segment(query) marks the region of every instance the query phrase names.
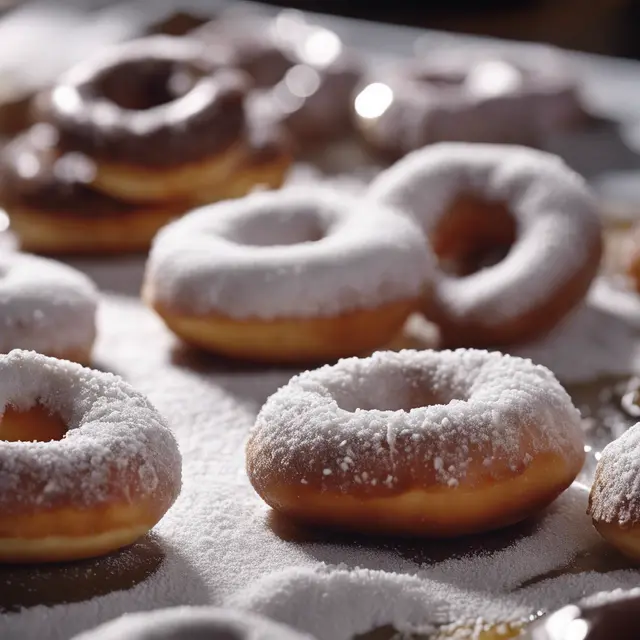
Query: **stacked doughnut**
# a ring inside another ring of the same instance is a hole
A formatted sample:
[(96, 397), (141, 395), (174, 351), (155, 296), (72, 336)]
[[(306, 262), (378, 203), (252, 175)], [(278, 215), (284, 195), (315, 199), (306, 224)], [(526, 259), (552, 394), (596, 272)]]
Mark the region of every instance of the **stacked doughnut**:
[(235, 64), (252, 78), (254, 86), (249, 105), (250, 110), (263, 119), (278, 123), (286, 129), (297, 153), (302, 153), (353, 134), (352, 99), (363, 72), (363, 65), (355, 52), (347, 48), (333, 31), (307, 22), (301, 13), (289, 10), (281, 12), (275, 19), (265, 19), (245, 11), (229, 12), (217, 20), (193, 31), (190, 36), (210, 46), (225, 46), (230, 50)]
[(379, 175), (363, 198), (324, 188), (285, 190), (249, 196), (199, 209), (165, 228), (156, 236), (147, 267), (143, 296), (178, 336), (197, 346), (229, 356), (273, 362), (324, 361), (368, 352), (388, 345), (412, 312), (421, 312), (439, 327), (442, 345), (460, 347), (498, 346), (530, 340), (552, 328), (583, 299), (599, 265), (602, 247), (601, 226), (594, 201), (583, 180), (554, 156), (522, 147), (444, 143), (414, 153)]
[(37, 252), (116, 252), (146, 249), (157, 229), (197, 204), (245, 194), (257, 185), (280, 186), (289, 163), (289, 151), (277, 127), (246, 116), (245, 107), (248, 85), (245, 74), (231, 67), (232, 62), (226, 49), (207, 48), (191, 40), (160, 35), (116, 46), (78, 65), (62, 76), (52, 90), (39, 98), (35, 107), (39, 121), (33, 128), (12, 142), (5, 152), (0, 173), (0, 203), (9, 213), (13, 227), (25, 249)]

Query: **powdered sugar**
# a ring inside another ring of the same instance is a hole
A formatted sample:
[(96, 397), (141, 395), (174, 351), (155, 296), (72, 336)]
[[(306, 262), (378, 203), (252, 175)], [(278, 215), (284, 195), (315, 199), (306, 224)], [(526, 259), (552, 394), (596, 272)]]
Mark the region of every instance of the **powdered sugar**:
[(368, 569), (352, 569), (339, 565), (334, 568), (323, 566), (316, 568), (291, 568), (272, 574), (250, 586), (231, 600), (233, 604), (291, 624), (312, 634), (320, 640), (351, 640), (354, 636), (391, 623), (398, 629), (425, 632), (433, 631), (435, 625), (449, 622), (447, 603), (438, 601), (428, 582), (418, 577)]
[[(133, 587), (127, 580), (116, 587), (116, 576), (129, 574), (121, 565), (124, 559), (133, 564), (136, 548), (95, 565), (114, 564), (111, 593), (82, 602), (65, 596), (66, 582), (55, 578), (41, 587), (42, 602), (53, 603), (47, 594), (55, 589), (57, 606), (39, 606), (0, 616), (0, 636), (5, 640), (66, 640), (74, 634), (127, 612), (187, 604), (254, 606), (285, 623), (302, 626), (307, 617), (316, 627), (301, 629), (318, 634), (319, 640), (335, 640), (333, 615), (326, 615), (326, 626), (308, 610), (321, 597), (347, 631), (392, 623), (408, 629), (430, 624), (444, 615), (452, 622), (474, 619), (501, 620), (525, 617), (539, 609), (552, 609), (596, 591), (638, 584), (638, 573), (627, 569), (600, 574), (590, 570), (607, 561), (606, 550), (586, 515), (588, 490), (575, 484), (533, 522), (481, 537), (446, 542), (337, 537), (321, 532), (299, 530), (273, 515), (253, 491), (244, 472), (244, 441), (264, 400), (288, 381), (294, 371), (237, 366), (180, 349), (159, 319), (133, 300), (106, 296), (99, 315), (100, 334), (95, 357), (106, 367), (118, 372), (149, 397), (174, 428), (184, 460), (182, 495), (154, 530), (154, 544), (160, 557), (158, 570)], [(287, 599), (289, 580), (302, 584), (297, 610)], [(74, 593), (86, 586), (104, 578), (99, 571), (76, 579)], [(353, 572), (354, 591), (346, 590), (347, 573)], [(340, 586), (341, 599), (330, 594), (334, 584)], [(341, 574), (333, 584), (327, 576), (337, 569)], [(424, 609), (420, 610), (418, 593), (425, 593)], [(9, 583), (5, 570), (0, 566), (0, 580)], [(286, 572), (283, 578), (267, 576), (280, 571)], [(564, 574), (579, 565), (580, 574)], [(386, 603), (382, 586), (392, 594)], [(409, 616), (403, 624), (400, 618), (405, 611)]]
[(604, 522), (618, 522), (624, 525), (637, 524), (640, 520), (640, 424), (636, 424), (625, 432), (616, 440), (607, 445), (603, 450), (596, 470), (595, 479), (590, 499), (590, 512), (594, 520)]
[(569, 169), (559, 158), (542, 152), (520, 147), (443, 143), (410, 154), (374, 180), (369, 191), (370, 197), (409, 213), (419, 221), (427, 235), (434, 230), (456, 196), (466, 193), (478, 195), (490, 201), (505, 202), (516, 221), (518, 237), (505, 259), (495, 265), (463, 278), (455, 278), (439, 273), (435, 286), (438, 301), (449, 316), (463, 320), (473, 318), (489, 325), (507, 318), (514, 318), (540, 305), (578, 273), (599, 254), (601, 227), (595, 202), (583, 179)]
[(217, 312), (236, 318), (273, 318), (330, 316), (349, 310), (374, 307), (383, 303), (417, 297), (424, 285), (428, 253), (414, 224), (381, 205), (328, 189), (310, 187), (253, 194), (239, 200), (220, 203), (199, 209), (162, 230), (154, 242), (148, 265), (147, 287), (156, 302), (184, 311), (199, 314)]
[[(3, 411), (9, 404), (20, 410), (27, 410), (38, 403), (61, 418), (69, 429), (62, 440), (47, 442), (0, 442), (0, 504), (4, 514), (71, 505), (78, 507), (99, 505), (118, 499), (127, 502), (132, 498), (126, 478), (132, 475), (140, 479), (136, 484), (141, 495), (170, 495), (174, 500), (179, 488), (181, 463), (175, 441), (164, 420), (146, 399), (117, 376), (84, 368), (74, 363), (49, 358), (35, 353), (16, 350), (0, 358), (0, 407)], [(122, 482), (113, 483), (114, 471)]]
[[(499, 458), (509, 469), (526, 468), (540, 451), (572, 456), (583, 449), (579, 414), (551, 372), (526, 360), (484, 351), (462, 349), (455, 351), (422, 351), (378, 352), (366, 359), (350, 358), (294, 378), (267, 401), (257, 418), (249, 446), (256, 452), (251, 473), (261, 482), (261, 474), (270, 473), (275, 460), (285, 484), (294, 484), (311, 479), (322, 487), (323, 477), (330, 476), (331, 487), (349, 492), (356, 483), (360, 489), (392, 494), (401, 484), (413, 487), (422, 478), (422, 470), (415, 477), (411, 469), (433, 466), (438, 484), (453, 486), (465, 478), (472, 460)], [(528, 433), (532, 448), (527, 457), (522, 450), (522, 440)], [(494, 472), (490, 461), (484, 472), (489, 479)]]
[(314, 640), (310, 636), (300, 633), (262, 617), (241, 612), (211, 608), (184, 607), (154, 612), (133, 614), (76, 637), (75, 640), (138, 640), (176, 640), (180, 638), (218, 638), (232, 640)]
[(15, 348), (29, 349), (52, 354), (59, 354), (76, 349), (88, 349), (95, 338), (95, 317), (98, 297), (96, 288), (85, 275), (66, 265), (55, 261), (19, 253), (1, 253), (0, 261), (0, 352), (7, 352)]

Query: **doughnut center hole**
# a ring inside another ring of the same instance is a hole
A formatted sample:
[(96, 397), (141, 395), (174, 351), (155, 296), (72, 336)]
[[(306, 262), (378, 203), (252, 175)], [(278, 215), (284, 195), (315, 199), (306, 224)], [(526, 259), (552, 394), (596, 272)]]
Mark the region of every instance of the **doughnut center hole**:
[(39, 403), (27, 410), (19, 410), (12, 405), (7, 405), (0, 421), (0, 440), (11, 442), (47, 442), (57, 440), (62, 440), (68, 430), (67, 426), (61, 417), (51, 412)]
[(464, 194), (457, 197), (429, 235), (429, 239), (442, 271), (455, 277), (464, 277), (499, 263), (504, 259), (516, 240), (517, 224), (505, 202), (489, 201), (473, 194)]
[(114, 103), (122, 109), (136, 111), (147, 110), (167, 104), (176, 100), (188, 93), (204, 75), (196, 66), (169, 60), (154, 60), (153, 59), (126, 62), (105, 71), (96, 79), (96, 88), (100, 96)]
[(300, 211), (293, 215), (286, 212), (270, 212), (267, 216), (264, 211), (259, 214), (236, 222), (233, 229), (226, 235), (228, 239), (241, 245), (257, 247), (282, 247), (317, 242), (326, 236), (327, 230), (320, 217), (311, 211)]
[(385, 372), (383, 381), (376, 375), (353, 379), (349, 387), (328, 385), (331, 394), (340, 408), (346, 411), (353, 412), (358, 409), (366, 411), (376, 410), (381, 411), (403, 411), (408, 412), (414, 409), (437, 405), (446, 405), (455, 400), (467, 400), (465, 393), (453, 385), (443, 384), (441, 380), (436, 384), (427, 371), (406, 369)]

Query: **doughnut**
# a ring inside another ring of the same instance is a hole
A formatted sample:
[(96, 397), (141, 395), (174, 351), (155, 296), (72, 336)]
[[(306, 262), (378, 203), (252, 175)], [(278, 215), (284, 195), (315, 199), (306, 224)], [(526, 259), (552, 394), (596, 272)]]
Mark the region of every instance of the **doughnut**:
[(576, 79), (565, 69), (563, 58), (551, 49), (543, 48), (519, 61), (482, 50), (446, 51), (423, 60), (416, 60), (369, 79), (357, 94), (353, 103), (356, 127), (370, 148), (385, 157), (396, 159), (429, 144), (446, 141), (526, 144), (538, 147), (550, 133), (577, 127), (587, 119), (580, 96)]
[(432, 291), (424, 300), (423, 313), (439, 327), (443, 344), (452, 347), (480, 347), (505, 345), (531, 340), (550, 330), (583, 299), (598, 269), (602, 251), (602, 226), (595, 201), (584, 181), (558, 158), (543, 152), (516, 146), (455, 143), (441, 143), (412, 153), (379, 175), (372, 183), (368, 196), (414, 217), (422, 227), (437, 260)]
[(255, 88), (268, 88), (278, 83), (296, 62), (293, 54), (283, 42), (282, 36), (276, 28), (277, 24), (275, 20), (265, 18), (247, 10), (238, 10), (230, 9), (217, 18), (193, 30), (188, 36), (208, 46), (227, 48), (232, 58), (232, 65), (250, 76)]
[(212, 189), (205, 188), (195, 196), (199, 205), (228, 199), (239, 198), (255, 190), (276, 189), (282, 186), (292, 161), (292, 143), (279, 123), (265, 118), (255, 111), (253, 116), (248, 119), (244, 142), (244, 151), (237, 160), (236, 164), (231, 166), (229, 173), (225, 180), (219, 184), (212, 185)]
[(579, 413), (551, 371), (528, 360), (492, 352), (461, 349), (454, 351), (380, 351), (365, 359), (351, 358), (298, 375), (269, 398), (259, 413), (245, 449), (248, 478), (258, 494), (273, 509), (298, 521), (366, 533), (450, 537), (489, 531), (524, 520), (550, 503), (574, 481), (585, 459)]
[(223, 185), (247, 153), (244, 137), (246, 128), (245, 105), (248, 81), (241, 71), (226, 67), (230, 59), (222, 51), (185, 38), (154, 36), (110, 48), (102, 54), (76, 66), (62, 77), (52, 91), (39, 102), (38, 113), (59, 130), (60, 148), (90, 156), (96, 165), (91, 185), (110, 196), (131, 202), (152, 202), (191, 199), (201, 190), (211, 191), (213, 184)]
[(630, 428), (616, 440), (605, 447), (598, 462), (590, 495), (588, 512), (591, 516), (596, 529), (603, 538), (625, 555), (636, 561), (640, 560), (640, 466), (637, 460), (640, 453), (640, 422)]
[(640, 589), (619, 590), (590, 597), (577, 604), (571, 604), (541, 618), (531, 625), (522, 640), (636, 640), (640, 635)]
[(194, 32), (193, 37), (218, 46), (223, 42), (231, 49), (234, 65), (248, 73), (253, 80), (256, 90), (249, 93), (249, 113), (257, 113), (287, 130), (298, 152), (321, 145), (349, 134), (353, 131), (351, 109), (352, 95), (362, 76), (362, 64), (354, 52), (346, 48), (340, 39), (333, 31), (307, 23), (299, 12), (289, 10), (281, 12), (274, 20), (236, 15), (216, 21)]
[(94, 168), (92, 161), (77, 153), (58, 154), (56, 147), (57, 133), (51, 125), (39, 123), (24, 134), (14, 139), (4, 150), (0, 163), (0, 204), (9, 215), (12, 229), (19, 239), (21, 248), (26, 251), (49, 254), (79, 254), (116, 253), (148, 250), (152, 239), (159, 229), (191, 207), (187, 203), (166, 205), (133, 205), (111, 197), (89, 187)]
[(198, 209), (163, 229), (154, 240), (146, 270), (142, 296), (173, 332), (188, 343), (226, 356), (272, 362), (308, 362), (367, 352), (388, 342), (421, 300), (428, 256), (420, 232), (411, 220), (374, 203), (366, 203), (356, 197), (323, 188), (306, 187), (259, 193)]
[(37, 351), (46, 355), (87, 364), (91, 362), (91, 352), (96, 333), (96, 313), (98, 294), (96, 287), (84, 274), (64, 264), (51, 260), (18, 253), (1, 253), (0, 259), (0, 353), (5, 354), (14, 349), (24, 349)]
[(181, 459), (175, 439), (164, 420), (144, 397), (115, 375), (85, 368), (77, 364), (26, 351), (15, 350), (0, 357), (0, 403), (2, 414), (0, 421), (0, 562), (52, 562), (81, 559), (105, 554), (130, 544), (142, 536), (158, 522), (179, 495), (181, 480)]
[(297, 631), (287, 626), (249, 612), (220, 609), (211, 607), (190, 607), (186, 606), (148, 612), (128, 614), (74, 637), (72, 640), (195, 640), (196, 638), (214, 640), (314, 640), (311, 636)]

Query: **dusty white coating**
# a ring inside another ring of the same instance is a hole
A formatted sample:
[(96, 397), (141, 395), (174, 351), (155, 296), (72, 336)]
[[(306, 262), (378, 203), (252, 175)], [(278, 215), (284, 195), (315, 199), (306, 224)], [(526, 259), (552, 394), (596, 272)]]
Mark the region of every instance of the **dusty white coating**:
[(182, 312), (197, 314), (219, 313), (236, 318), (272, 318), (332, 316), (351, 310), (375, 308), (383, 303), (418, 297), (425, 284), (429, 257), (419, 230), (412, 221), (377, 203), (326, 188), (309, 187), (252, 194), (241, 199), (206, 206), (165, 227), (154, 240), (147, 267), (146, 284), (155, 301)]
[(605, 591), (588, 596), (580, 601), (580, 605), (591, 606), (597, 606), (604, 605), (621, 601), (640, 597), (640, 588), (634, 588), (632, 589), (616, 589), (612, 591)]
[(426, 145), (444, 141), (536, 144), (552, 133), (573, 127), (585, 118), (577, 80), (565, 64), (562, 56), (549, 49), (541, 48), (525, 59), (517, 60), (493, 50), (471, 49), (434, 52), (424, 59), (410, 62), (385, 74), (370, 74), (369, 84), (364, 86), (362, 96), (374, 99), (375, 91), (367, 88), (372, 83), (383, 83), (393, 91), (391, 104), (375, 119), (361, 118), (360, 123), (368, 138), (377, 146), (400, 156)]
[(434, 286), (438, 302), (449, 316), (462, 320), (473, 320), (487, 325), (518, 317), (555, 295), (558, 288), (573, 278), (597, 255), (601, 240), (601, 225), (595, 200), (584, 180), (567, 166), (560, 158), (544, 152), (517, 146), (455, 143), (442, 143), (412, 153), (378, 176), (370, 186), (369, 197), (406, 212), (419, 222), (427, 236), (434, 231), (457, 195), (470, 194), (506, 204), (517, 225), (517, 237), (507, 256), (497, 264), (464, 277), (455, 277), (442, 272), (437, 272)]
[[(493, 461), (498, 460), (514, 472), (523, 472), (539, 453), (552, 452), (573, 458), (582, 451), (583, 441), (579, 413), (551, 371), (524, 359), (493, 352), (460, 349), (455, 351), (423, 351), (377, 352), (369, 358), (349, 358), (297, 376), (268, 399), (258, 415), (250, 437), (254, 480), (273, 473), (275, 463), (285, 484), (310, 483), (321, 486), (326, 482), (345, 491), (358, 484), (363, 490), (391, 493), (407, 483), (412, 487), (425, 481), (424, 468), (433, 467), (437, 483), (454, 488), (461, 482), (499, 477)], [(522, 440), (531, 439), (530, 450), (523, 451)], [(480, 457), (486, 463), (480, 471), (477, 462)]]
[[(136, 583), (117, 588), (113, 581), (139, 572), (147, 558), (135, 544), (129, 551), (89, 563), (70, 590), (62, 576), (44, 574), (29, 598), (48, 604), (0, 614), (1, 640), (67, 640), (75, 634), (129, 612), (185, 605), (239, 606), (244, 593), (257, 603), (258, 581), (286, 588), (285, 581), (269, 577), (275, 572), (318, 571), (319, 593), (327, 582), (325, 571), (350, 570), (359, 586), (343, 591), (344, 601), (337, 601), (327, 592), (328, 606), (350, 628), (382, 623), (380, 580), (373, 575), (370, 589), (368, 576), (379, 571), (398, 584), (395, 611), (412, 611), (410, 604), (404, 604), (404, 583), (411, 602), (417, 579), (424, 584), (424, 609), (415, 608), (407, 627), (427, 622), (435, 602), (446, 602), (450, 621), (478, 618), (500, 620), (526, 617), (538, 609), (551, 610), (595, 592), (638, 585), (638, 572), (633, 570), (593, 571), (557, 576), (557, 570), (571, 565), (576, 556), (593, 558), (596, 565), (606, 562), (608, 551), (586, 515), (588, 489), (574, 484), (533, 523), (471, 540), (431, 543), (341, 537), (337, 539), (320, 532), (292, 532), (279, 522), (252, 489), (244, 472), (244, 442), (261, 403), (291, 377), (292, 370), (235, 368), (180, 350), (172, 351), (173, 339), (160, 320), (133, 298), (106, 296), (101, 308), (96, 358), (106, 368), (117, 371), (145, 394), (172, 424), (183, 455), (183, 491), (173, 507), (156, 527), (152, 539), (161, 564), (157, 571)], [(137, 286), (135, 266), (105, 263), (97, 270), (108, 288)], [(260, 600), (278, 620), (293, 626), (300, 618), (288, 601), (282, 602), (282, 612)], [(0, 578), (11, 585), (4, 595), (20, 592), (22, 577), (0, 566)], [(77, 595), (110, 582), (99, 598)], [(313, 591), (304, 589), (299, 596), (302, 607)], [(327, 616), (327, 630), (334, 630), (333, 616)], [(272, 589), (273, 599), (279, 601), (279, 590)], [(317, 640), (336, 640), (328, 633)], [(575, 348), (589, 349), (589, 341)]]
[[(426, 634), (433, 632), (435, 625), (448, 623), (447, 604), (438, 600), (429, 584), (417, 577), (405, 576), (389, 572), (358, 568), (351, 570), (346, 566), (337, 567), (293, 568), (275, 572), (250, 586), (231, 600), (243, 608), (260, 613), (276, 620), (286, 620), (295, 627), (311, 633), (321, 640), (350, 640), (355, 636), (385, 625), (393, 625), (398, 629)], [(355, 603), (368, 603), (360, 607)]]
[(0, 258), (0, 352), (5, 352), (18, 348), (54, 354), (62, 354), (68, 350), (89, 349), (96, 335), (95, 320), (98, 297), (97, 288), (86, 275), (60, 262), (19, 253), (1, 253)]
[(290, 628), (258, 615), (253, 615), (246, 612), (204, 607), (178, 607), (174, 608), (144, 613), (130, 614), (77, 636), (72, 640), (195, 640), (199, 639), (219, 640), (315, 640), (309, 635), (300, 633)]
[(640, 521), (640, 423), (631, 427), (616, 440), (607, 445), (601, 453), (601, 457), (596, 468), (596, 474), (590, 497), (590, 513), (595, 521), (612, 523), (617, 522), (623, 525), (637, 525)]
[[(0, 506), (3, 511), (27, 512), (59, 506), (87, 507), (104, 504), (116, 499), (127, 502), (140, 496), (171, 495), (174, 500), (180, 489), (181, 459), (175, 439), (165, 421), (147, 399), (120, 377), (28, 351), (15, 350), (0, 357), (0, 410), (10, 405), (19, 410), (26, 410), (38, 404), (61, 418), (69, 428), (62, 440), (46, 442), (0, 441)], [(129, 495), (126, 480), (130, 476), (136, 477), (136, 495)], [(122, 479), (114, 483), (114, 472)]]

